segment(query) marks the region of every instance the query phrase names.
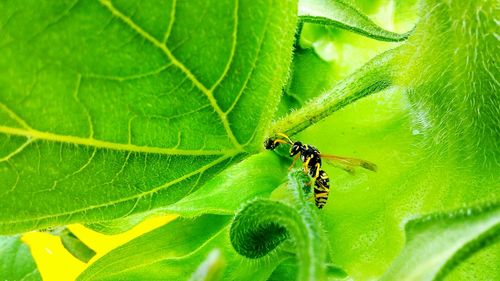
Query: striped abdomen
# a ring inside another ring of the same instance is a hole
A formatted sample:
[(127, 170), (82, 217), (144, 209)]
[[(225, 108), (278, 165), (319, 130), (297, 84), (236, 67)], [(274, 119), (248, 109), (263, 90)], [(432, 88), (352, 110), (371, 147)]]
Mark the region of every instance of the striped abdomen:
[(327, 174), (323, 170), (319, 170), (318, 176), (315, 180), (314, 194), (315, 202), (316, 206), (320, 209), (325, 205), (328, 198), (329, 192), (329, 179)]

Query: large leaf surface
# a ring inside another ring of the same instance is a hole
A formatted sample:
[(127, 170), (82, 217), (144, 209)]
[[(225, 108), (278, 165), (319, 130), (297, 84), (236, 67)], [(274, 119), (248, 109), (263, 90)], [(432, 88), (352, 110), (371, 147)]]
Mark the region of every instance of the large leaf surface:
[(0, 232), (9, 233), (78, 221), (88, 222), (117, 218), (171, 204), (195, 190), (205, 181), (250, 151), (257, 150), (263, 138), (263, 132), (274, 111), (289, 61), (295, 23), (296, 5), (293, 1), (155, 1), (144, 3), (125, 1), (28, 1), (0, 3), (0, 50), (3, 58), (0, 63), (0, 200), (7, 203), (0, 205)]

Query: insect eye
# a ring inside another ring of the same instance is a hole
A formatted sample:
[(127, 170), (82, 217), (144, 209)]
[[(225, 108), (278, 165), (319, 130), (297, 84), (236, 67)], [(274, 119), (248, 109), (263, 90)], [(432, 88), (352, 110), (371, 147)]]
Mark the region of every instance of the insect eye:
[(275, 144), (273, 139), (269, 138), (268, 138), (264, 141), (264, 145), (265, 149), (269, 150), (273, 150), (277, 145)]

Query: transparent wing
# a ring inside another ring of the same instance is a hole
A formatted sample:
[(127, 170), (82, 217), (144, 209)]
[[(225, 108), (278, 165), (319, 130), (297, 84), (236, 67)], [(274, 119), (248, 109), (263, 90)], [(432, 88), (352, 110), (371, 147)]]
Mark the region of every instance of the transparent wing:
[(377, 170), (377, 165), (371, 162), (365, 160), (354, 158), (345, 157), (334, 155), (324, 154), (320, 154), (321, 158), (330, 164), (334, 166), (342, 169), (351, 174), (354, 174), (355, 170), (354, 169), (355, 167), (359, 167), (376, 172)]

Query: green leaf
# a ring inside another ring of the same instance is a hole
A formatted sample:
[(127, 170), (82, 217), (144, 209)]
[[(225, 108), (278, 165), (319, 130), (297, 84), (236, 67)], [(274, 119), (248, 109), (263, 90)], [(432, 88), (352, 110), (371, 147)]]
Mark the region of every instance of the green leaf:
[(125, 1), (25, 1), (0, 3), (0, 50), (3, 58), (0, 65), (0, 200), (8, 203), (0, 205), (0, 233), (12, 233), (74, 222), (93, 222), (119, 218), (172, 204), (194, 191), (206, 181), (248, 153), (260, 150), (266, 128), (276, 108), (282, 84), (287, 73), (296, 22), (296, 2), (270, 1), (157, 1), (144, 3)]
[(171, 212), (185, 216), (196, 216), (207, 213), (225, 215), (233, 215), (243, 202), (260, 197), (265, 198), (269, 197), (272, 191), (283, 182), (285, 173), (288, 166), (274, 153), (270, 152), (266, 152), (252, 156), (237, 164), (227, 169), (223, 172), (215, 177), (198, 190), (174, 204), (168, 207), (159, 210), (160, 212), (165, 211)]
[(157, 209), (148, 213), (133, 215), (123, 219), (96, 223), (89, 225), (93, 230), (108, 234), (115, 234), (129, 229), (141, 221), (146, 217), (172, 213), (188, 217), (198, 216), (204, 214), (233, 215), (243, 202), (254, 198), (263, 197), (268, 197), (275, 188), (283, 181), (287, 166), (277, 155), (271, 152), (267, 152), (253, 155), (239, 163), (232, 166), (222, 172), (210, 180), (197, 190), (174, 204), (169, 206)]
[(42, 280), (40, 274), (32, 257), (29, 248), (21, 240), (21, 236), (0, 236), (0, 280), (13, 281), (21, 280), (25, 281), (32, 280)]
[[(146, 276), (151, 279), (162, 280), (178, 280), (182, 277), (190, 276), (208, 253), (205, 246), (218, 237), (227, 227), (229, 220), (229, 216), (203, 216), (195, 220), (179, 219), (160, 228), (147, 233), (112, 251), (92, 264), (79, 276), (79, 280), (129, 280)], [(168, 266), (168, 271), (161, 269)]]
[(400, 34), (389, 31), (386, 30), (376, 24), (365, 15), (360, 12), (355, 8), (341, 0), (299, 0), (299, 16), (303, 21), (333, 26), (349, 30), (371, 38), (383, 41), (390, 41), (394, 42), (403, 41), (407, 39), (411, 32)]
[(398, 26), (402, 26), (402, 30), (406, 30), (415, 26), (415, 22), (418, 20), (419, 12), (419, 8), (420, 0), (405, 0), (403, 1), (395, 1), (394, 15), (394, 21), (398, 23)]
[[(0, 61), (0, 126), (23, 131), (21, 119), (34, 124), (45, 140), (0, 134), (0, 199), (6, 206), (0, 206), (0, 231), (11, 232), (74, 221), (115, 224), (117, 228), (127, 227), (129, 219), (141, 220), (151, 209), (172, 208), (177, 202), (186, 211), (193, 206), (192, 216), (216, 211), (219, 196), (226, 213), (248, 199), (257, 180), (215, 176), (227, 167), (260, 150), (265, 133), (270, 130), (295, 134), (292, 139), (315, 145), (320, 151), (370, 160), (379, 166), (377, 174), (360, 171), (353, 176), (324, 163), (331, 180), (329, 203), (309, 223), (323, 234), (301, 250), (322, 247), (311, 268), (324, 268), (329, 279), (348, 275), (352, 280), (376, 280), (382, 276), (405, 247), (403, 223), (424, 214), (439, 213), (484, 202), (499, 202), (500, 106), (497, 62), (500, 55), (495, 0), (468, 1), (420, 0), (419, 20), (413, 34), (397, 48), (380, 55), (354, 73), (350, 71), (379, 52), (382, 43), (365, 37), (366, 48), (352, 48), (344, 30), (338, 37), (339, 28), (306, 23), (329, 32), (314, 50), (342, 69), (311, 69), (310, 59), (294, 66), (292, 81), (305, 73), (325, 86), (327, 93), (268, 127), (287, 68), (295, 21), (295, 3), (237, 3), (250, 8), (238, 14), (238, 27), (246, 17), (245, 40), (231, 49), (233, 2), (219, 1), (199, 3), (184, 1), (162, 8), (161, 3), (136, 3), (118, 0), (112, 4), (155, 38), (163, 38), (165, 27), (173, 23), (166, 46), (185, 68), (157, 63), (166, 56), (118, 15), (109, 12), (109, 3), (78, 2), (71, 8), (63, 2), (47, 4), (33, 1), (12, 9), (13, 3), (0, 3), (0, 48), (5, 59)], [(104, 279), (139, 280), (151, 274), (160, 279), (186, 279), (193, 276), (214, 249), (219, 249), (227, 263), (222, 280), (289, 280), (305, 271), (295, 246), (286, 234), (285, 241), (263, 258), (251, 260), (240, 256), (231, 246), (229, 227), (231, 217), (203, 215), (189, 221), (184, 218), (146, 234), (113, 251), (91, 266), (82, 278), (97, 274)], [(498, 280), (498, 240), (478, 235), (466, 246), (439, 261), (449, 280)], [(383, 25), (393, 30), (407, 30), (395, 23), (414, 16), (415, 1), (351, 0), (352, 7), (369, 12), (370, 19), (384, 18)], [(62, 143), (51, 139), (53, 133), (68, 136), (70, 141), (88, 138), (87, 110), (91, 117), (95, 135), (100, 141), (128, 145), (129, 123), (133, 133), (133, 145), (208, 153), (215, 155), (167, 155), (140, 151), (129, 154), (115, 147), (95, 149), (84, 142)], [(230, 66), (220, 85), (232, 82), (209, 100), (185, 74), (187, 69), (203, 86), (218, 82), (232, 53), (243, 60)], [(288, 211), (276, 220), (304, 225), (302, 215), (288, 216), (303, 211), (294, 194), (280, 188), (271, 198), (282, 195)], [(120, 79), (90, 83), (82, 78), (76, 99), (60, 88), (75, 88), (75, 73), (95, 70), (93, 80)], [(242, 87), (246, 89), (224, 124), (212, 102), (224, 111)], [(284, 172), (282, 166), (269, 160), (273, 183), (258, 193), (265, 197)], [(431, 221), (446, 232), (448, 224), (458, 231), (466, 221), (454, 218)], [(166, 113), (177, 117), (167, 125), (142, 118)], [(163, 189), (151, 189), (151, 185), (175, 179), (175, 183)], [(55, 180), (60, 179), (50, 195), (39, 192)], [(340, 55), (328, 58), (329, 40), (342, 47), (329, 52)], [(294, 93), (296, 97), (309, 99), (306, 86)], [(150, 101), (149, 97), (161, 91), (169, 99)], [(121, 180), (97, 186), (93, 182), (109, 182), (109, 173)], [(257, 166), (245, 167), (259, 179)], [(346, 8), (334, 15), (352, 14), (354, 10)], [(402, 7), (409, 15), (391, 15)], [(212, 180), (206, 194), (199, 187)], [(271, 233), (263, 233), (264, 241), (272, 241)], [(240, 200), (233, 192), (245, 188)], [(334, 79), (351, 75), (335, 86)], [(115, 201), (137, 196), (135, 202)], [(421, 230), (435, 230), (432, 226), (421, 224)], [(419, 255), (422, 246), (407, 256)], [(143, 115), (131, 118), (128, 114), (138, 112)], [(196, 175), (199, 167), (208, 168)], [(214, 159), (222, 159), (212, 168)], [(347, 49), (351, 56), (341, 55)], [(206, 108), (196, 111), (195, 105)]]
[(222, 280), (266, 280), (277, 265), (280, 260), (266, 262), (259, 265), (259, 271), (255, 273), (255, 264), (246, 263), (235, 253), (230, 244), (228, 230), (231, 217), (227, 216), (204, 215), (193, 219), (178, 219), (173, 222), (145, 234), (113, 250), (92, 264), (79, 276), (78, 280), (140, 280), (145, 278), (153, 280), (184, 280), (192, 276), (199, 266), (214, 249), (219, 249), (228, 266), (223, 270)]
[(441, 280), (455, 267), (477, 251), (495, 242), (500, 241), (500, 203), (471, 208), (464, 208), (453, 212), (430, 215), (409, 222), (405, 225), (406, 237), (406, 246), (385, 275), (381, 280)]
[(78, 259), (86, 263), (94, 256), (95, 256), (96, 252), (90, 248), (85, 244), (68, 229), (66, 228), (56, 235), (61, 237), (61, 241), (65, 249)]
[(272, 281), (291, 280), (296, 280), (296, 277), (298, 272), (298, 268), (296, 260), (292, 258), (291, 258), (284, 260), (273, 272), (267, 281)]

